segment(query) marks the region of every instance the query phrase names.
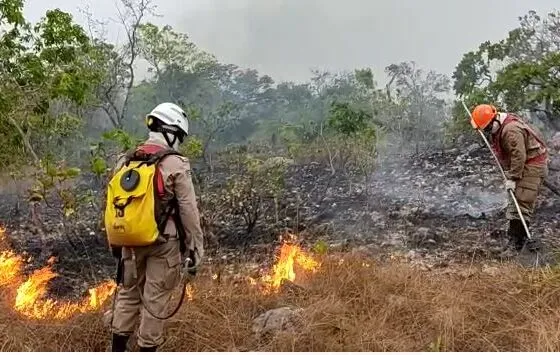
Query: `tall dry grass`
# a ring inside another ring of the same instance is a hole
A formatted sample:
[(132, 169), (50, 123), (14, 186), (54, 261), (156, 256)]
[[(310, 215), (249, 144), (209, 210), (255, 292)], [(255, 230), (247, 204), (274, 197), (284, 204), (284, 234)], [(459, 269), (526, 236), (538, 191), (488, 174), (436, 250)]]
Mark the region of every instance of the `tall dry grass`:
[[(319, 272), (304, 279), (304, 290), (292, 292), (284, 291), (270, 295), (264, 295), (248, 283), (222, 279), (219, 283), (207, 276), (200, 276), (195, 285), (194, 300), (186, 303), (178, 315), (167, 323), (166, 340), (160, 351), (427, 351), (560, 351), (560, 274), (552, 270), (544, 271), (525, 270), (512, 266), (499, 266), (494, 275), (478, 271), (453, 273), (419, 271), (406, 264), (397, 263), (367, 266), (366, 261), (356, 257), (349, 257), (341, 264), (337, 257), (325, 260)], [(109, 334), (102, 322), (101, 313), (79, 316), (67, 322), (33, 322), (22, 319), (11, 310), (9, 289), (4, 291), (0, 314), (0, 351), (106, 351), (109, 346)], [(294, 331), (286, 331), (267, 338), (256, 338), (251, 331), (252, 319), (267, 310), (286, 305), (304, 308), (302, 324)]]

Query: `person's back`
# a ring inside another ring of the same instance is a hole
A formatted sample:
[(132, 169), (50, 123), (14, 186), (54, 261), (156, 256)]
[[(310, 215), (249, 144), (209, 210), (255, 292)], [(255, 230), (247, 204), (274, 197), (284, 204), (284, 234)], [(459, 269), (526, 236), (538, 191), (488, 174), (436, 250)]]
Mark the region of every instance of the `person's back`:
[(498, 143), (500, 144), (499, 151), (505, 153), (500, 155), (504, 160), (504, 167), (512, 178), (520, 180), (523, 175), (523, 169), (528, 165), (539, 166), (543, 166), (547, 165), (547, 149), (542, 134), (539, 130), (515, 116), (511, 114), (500, 114), (499, 120), (501, 121), (499, 130), (494, 134), (495, 148)]
[[(180, 283), (184, 260), (193, 260), (190, 270), (195, 273), (204, 253), (203, 240), (194, 188), (190, 172), (189, 160), (176, 152), (179, 144), (189, 132), (185, 112), (173, 104), (161, 104), (147, 116), (150, 138), (130, 153), (121, 157), (117, 163), (115, 171), (123, 169), (132, 161), (145, 159), (163, 152), (169, 153), (172, 149), (172, 154), (163, 156), (158, 162), (153, 188), (157, 192), (160, 209), (171, 212), (166, 214), (156, 208), (156, 221), (160, 215), (164, 220), (155, 240), (148, 245), (134, 246), (112, 246), (114, 255), (122, 261), (122, 287), (119, 287), (111, 325), (113, 334), (112, 351), (126, 351), (126, 345), (141, 312), (138, 334), (138, 345), (142, 351), (155, 351), (163, 341), (163, 320), (158, 319), (165, 314), (173, 290)], [(142, 302), (148, 303), (142, 307)]]

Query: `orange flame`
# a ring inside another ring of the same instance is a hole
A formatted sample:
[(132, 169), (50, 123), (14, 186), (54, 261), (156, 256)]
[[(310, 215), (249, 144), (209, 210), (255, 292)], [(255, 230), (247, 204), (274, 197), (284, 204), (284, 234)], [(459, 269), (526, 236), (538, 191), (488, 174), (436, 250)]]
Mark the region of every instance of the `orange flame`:
[(187, 284), (189, 285), (186, 285), (186, 296), (187, 300), (192, 301), (194, 300), (194, 290), (191, 284)]
[(76, 303), (70, 302), (61, 302), (44, 297), (47, 291), (48, 282), (58, 275), (52, 271), (50, 265), (34, 272), (17, 290), (15, 302), (15, 309), (21, 314), (29, 318), (36, 319), (56, 319), (58, 320), (67, 319), (79, 313), (85, 313), (98, 310), (105, 301), (111, 296), (115, 289), (115, 284), (111, 281), (107, 281), (96, 287), (88, 290), (89, 297)]
[[(13, 251), (8, 250), (0, 253), (0, 286), (10, 286), (17, 287), (14, 308), (17, 312), (26, 317), (34, 319), (67, 319), (77, 314), (98, 310), (113, 293), (116, 287), (113, 281), (106, 281), (94, 288), (88, 290), (89, 296), (81, 301), (75, 302), (60, 302), (46, 297), (48, 282), (58, 275), (52, 271), (52, 264), (56, 262), (56, 258), (52, 257), (47, 261), (49, 265), (32, 273), (25, 282), (18, 285), (18, 281), (22, 278), (24, 261), (21, 256), (16, 255)], [(4, 242), (5, 238), (4, 229), (0, 227), (0, 243)]]
[(296, 274), (294, 270), (294, 266), (297, 265), (306, 271), (316, 271), (319, 265), (320, 264), (310, 256), (305, 253), (299, 246), (291, 244), (285, 242), (281, 247), (277, 263), (273, 267), (271, 275), (267, 275), (262, 280), (273, 289), (278, 289), (282, 284), (286, 280), (294, 282), (296, 278)]
[(0, 254), (0, 286), (4, 286), (8, 285), (13, 284), (20, 274), (23, 266), (23, 259), (19, 256), (10, 251), (5, 251)]

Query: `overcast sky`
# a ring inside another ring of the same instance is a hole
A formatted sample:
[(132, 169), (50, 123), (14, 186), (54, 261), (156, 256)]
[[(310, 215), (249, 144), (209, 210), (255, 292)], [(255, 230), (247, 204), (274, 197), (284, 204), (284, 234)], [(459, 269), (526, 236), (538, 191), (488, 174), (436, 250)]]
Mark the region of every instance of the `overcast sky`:
[[(392, 63), (413, 60), (423, 67), (450, 75), (463, 53), (477, 47), (481, 41), (502, 39), (518, 24), (517, 17), (532, 9), (543, 14), (560, 7), (559, 0), (323, 0), (155, 0), (161, 17), (152, 19), (157, 24), (169, 24), (177, 30), (187, 33), (198, 46), (214, 54), (222, 61), (256, 69), (272, 76), (276, 81), (285, 80), (302, 81), (310, 78), (310, 67), (337, 70), (368, 66), (374, 68), (379, 81), (383, 81), (383, 68)], [(84, 20), (77, 8), (89, 5), (97, 18), (115, 17), (115, 0), (27, 0), (26, 15), (32, 20), (38, 20), (47, 9), (56, 7), (74, 14), (80, 23)], [(116, 27), (111, 27), (113, 39), (120, 37)]]

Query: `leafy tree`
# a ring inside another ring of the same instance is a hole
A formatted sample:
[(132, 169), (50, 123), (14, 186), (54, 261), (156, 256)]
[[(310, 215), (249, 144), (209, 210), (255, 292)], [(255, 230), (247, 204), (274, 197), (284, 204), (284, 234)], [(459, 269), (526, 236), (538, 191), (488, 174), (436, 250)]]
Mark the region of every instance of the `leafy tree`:
[(543, 115), (538, 116), (547, 126), (552, 128), (557, 131), (560, 130), (560, 53), (550, 53), (545, 55), (542, 59), (535, 63), (525, 62), (514, 63), (506, 67), (499, 75), (494, 83), (492, 83), (491, 88), (494, 92), (498, 93), (504, 106), (509, 110), (516, 111), (521, 111), (528, 108), (531, 111), (543, 113)]
[(47, 153), (46, 148), (55, 147), (62, 141), (69, 139), (80, 125), (80, 121), (75, 117), (79, 112), (79, 108), (88, 102), (96, 85), (102, 79), (90, 64), (91, 44), (83, 29), (73, 22), (72, 16), (59, 10), (49, 10), (35, 26), (26, 22), (22, 13), (23, 2), (15, 0), (0, 1), (1, 18), (3, 29), (0, 40), (0, 102), (1, 126), (5, 128), (0, 134), (2, 142), (6, 147), (2, 151), (7, 153), (1, 164), (9, 164), (22, 158), (11, 154), (23, 147), (26, 153), (37, 164), (41, 156), (38, 152)]
[(346, 138), (351, 139), (355, 137), (365, 130), (368, 129), (371, 121), (371, 115), (361, 110), (353, 110), (348, 103), (338, 103), (334, 102), (331, 106), (330, 111), (330, 115), (327, 120), (328, 126), (337, 132), (345, 136)]
[(284, 189), (285, 180), (284, 179), (286, 170), (290, 162), (281, 158), (260, 159), (260, 158), (246, 153), (242, 151), (237, 151), (231, 155), (229, 165), (236, 166), (235, 173), (228, 178), (227, 188), (227, 192), (221, 193), (222, 197), (235, 216), (241, 218), (245, 227), (246, 234), (250, 235), (254, 230), (258, 221), (266, 212), (266, 202), (269, 200), (277, 201)]
[(201, 140), (195, 137), (190, 136), (181, 147), (180, 151), (187, 157), (192, 160), (197, 160), (203, 156), (203, 144)]
[(140, 41), (139, 46), (141, 55), (150, 65), (148, 71), (154, 73), (158, 80), (165, 69), (173, 67), (185, 71), (195, 71), (198, 66), (204, 65), (215, 61), (214, 57), (199, 50), (186, 34), (173, 31), (172, 26), (166, 25), (161, 28), (151, 23), (146, 23), (139, 26)]
[(337, 103), (335, 102), (331, 104), (329, 116), (327, 120), (327, 126), (331, 131), (326, 137), (321, 129), (321, 137), (329, 156), (329, 162), (332, 174), (334, 174), (336, 170), (335, 166), (339, 169), (345, 172), (352, 168), (356, 169), (367, 178), (373, 169), (377, 154), (376, 147), (377, 130), (371, 119), (371, 115), (360, 109), (353, 108), (347, 103)]
[[(509, 32), (507, 38), (496, 43), (483, 42), (476, 51), (472, 51), (464, 55), (454, 72), (454, 88), (457, 95), (473, 105), (483, 102), (493, 102), (504, 110), (515, 111), (527, 111), (537, 113), (536, 117), (542, 120), (546, 126), (554, 130), (560, 130), (560, 107), (557, 94), (559, 85), (557, 70), (559, 62), (557, 53), (560, 49), (560, 12), (554, 11), (541, 18), (535, 11), (530, 11), (519, 19), (519, 27)], [(454, 112), (457, 119), (465, 120), (464, 115), (458, 116), (462, 109), (461, 102), (457, 102)]]
[(206, 163), (212, 168), (211, 147), (212, 143), (218, 135), (233, 127), (238, 123), (240, 106), (230, 102), (228, 102), (223, 104), (215, 110), (206, 115), (201, 113), (199, 121), (204, 128), (202, 134), (201, 133), (203, 146), (202, 151), (203, 157)]
[(444, 75), (431, 71), (425, 72), (416, 66), (415, 62), (403, 62), (389, 66), (385, 69), (391, 79), (393, 88), (388, 88), (389, 93), (392, 97), (392, 102), (394, 106), (396, 115), (390, 117), (391, 123), (384, 124), (387, 128), (401, 137), (401, 142), (409, 142), (415, 145), (416, 152), (418, 152), (421, 145), (431, 145), (435, 142), (440, 142), (442, 124), (446, 114), (447, 107), (444, 96), (450, 89), (450, 79)]
[(36, 173), (35, 179), (36, 184), (30, 191), (30, 199), (33, 201), (45, 201), (48, 206), (49, 194), (53, 189), (62, 203), (62, 211), (65, 217), (70, 217), (76, 212), (80, 200), (85, 196), (77, 194), (72, 186), (65, 183), (76, 178), (81, 172), (79, 168), (66, 166), (63, 161), (56, 163), (49, 159), (45, 159), (40, 163), (40, 168)]
[(202, 51), (192, 42), (186, 34), (173, 31), (172, 27), (167, 25), (160, 28), (152, 23), (140, 24), (139, 31), (140, 39), (139, 43), (140, 53), (143, 59), (147, 61), (149, 65), (148, 72), (155, 74), (153, 78), (168, 89), (166, 90), (170, 100), (175, 102), (181, 99), (181, 91), (176, 90), (176, 80), (169, 80), (170, 74), (179, 72), (184, 73), (195, 73), (207, 67), (214, 65), (216, 61), (214, 57)]
[(124, 124), (124, 114), (125, 112), (121, 106), (121, 98), (131, 79), (131, 75), (128, 67), (123, 60), (123, 58), (114, 44), (107, 43), (99, 39), (94, 39), (94, 62), (103, 78), (96, 89), (96, 100), (93, 107), (102, 109), (105, 114), (101, 121), (100, 127), (106, 127), (105, 123), (108, 118), (111, 128), (121, 128)]

